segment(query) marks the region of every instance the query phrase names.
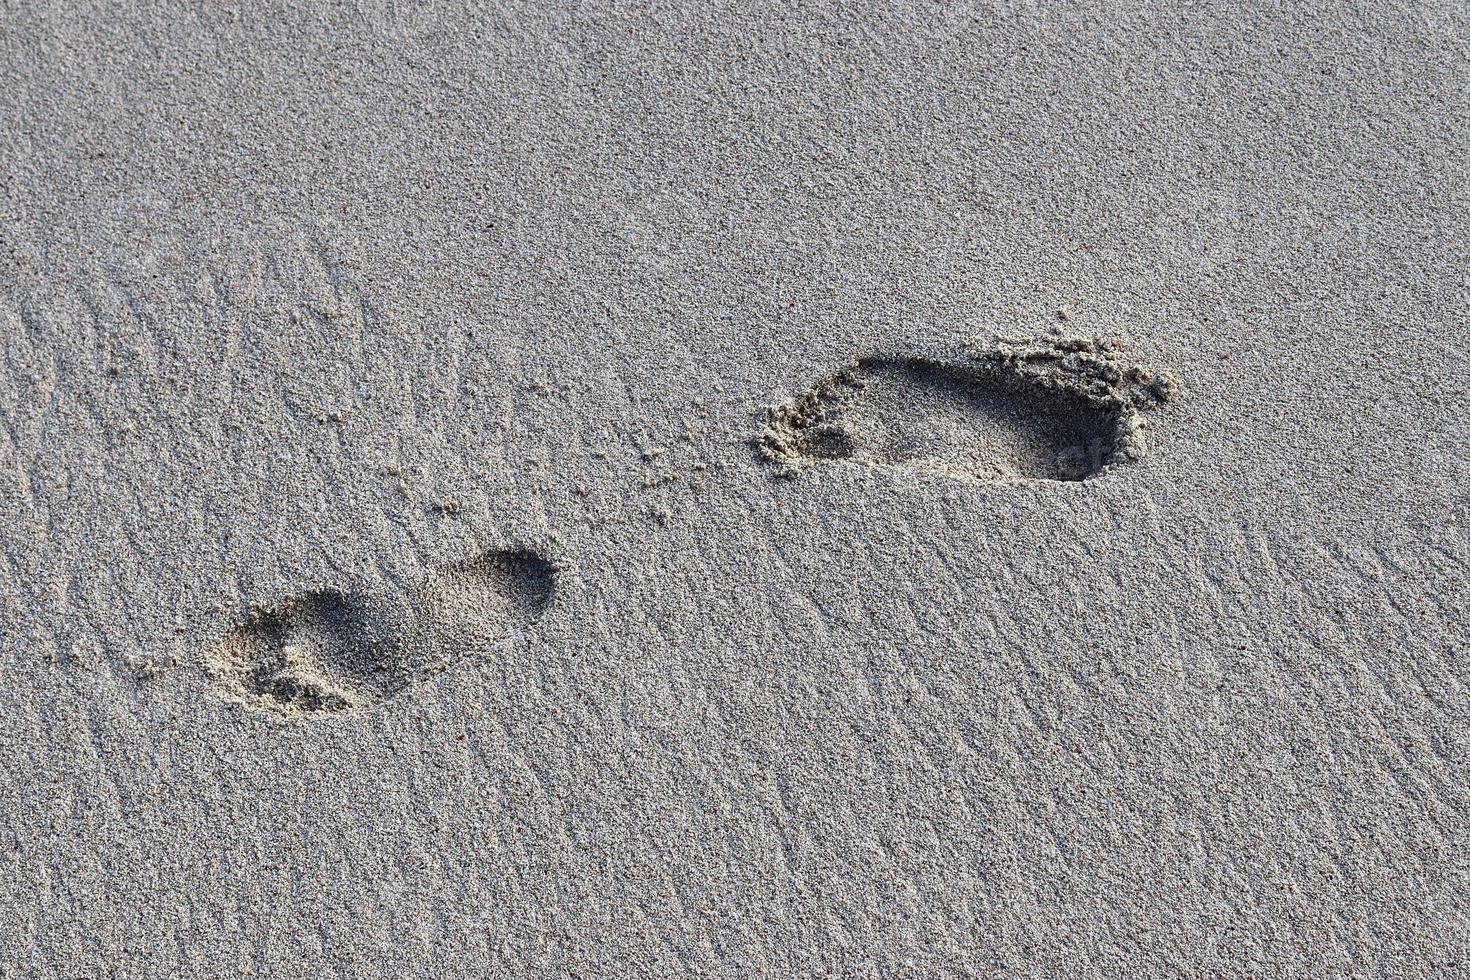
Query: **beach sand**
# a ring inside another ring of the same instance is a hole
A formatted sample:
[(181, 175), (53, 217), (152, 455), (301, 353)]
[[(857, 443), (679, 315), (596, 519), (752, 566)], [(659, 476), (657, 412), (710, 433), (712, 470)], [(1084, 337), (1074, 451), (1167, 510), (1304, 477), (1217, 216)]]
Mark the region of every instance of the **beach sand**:
[(337, 7), (7, 4), (0, 21), (0, 978), (691, 976), (1470, 976), (1470, 710), (1466, 574), (1470, 509), (1470, 13), (1463, 4), (1262, 6), (939, 5), (845, 8), (518, 4), (483, 13), (368, 0)]

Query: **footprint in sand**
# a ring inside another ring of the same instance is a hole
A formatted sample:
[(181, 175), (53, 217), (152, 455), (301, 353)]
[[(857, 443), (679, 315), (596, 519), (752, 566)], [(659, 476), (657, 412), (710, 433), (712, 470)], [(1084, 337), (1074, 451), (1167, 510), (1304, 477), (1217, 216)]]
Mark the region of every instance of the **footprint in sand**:
[(1142, 411), (1171, 399), (1176, 383), (1126, 361), (1120, 342), (1051, 336), (1035, 340), (1000, 341), (991, 349), (966, 348), (965, 356), (952, 361), (915, 357), (873, 357), (860, 359), (836, 371), (798, 399), (770, 410), (759, 443), (763, 456), (790, 469), (811, 463), (846, 460), (881, 466), (922, 469), (973, 481), (1083, 480), (1141, 455), (1144, 449)]
[(369, 709), (441, 673), (474, 650), (537, 620), (556, 592), (556, 569), (540, 555), (524, 550), (491, 551), (442, 570), (405, 596), (360, 594), (329, 589), (305, 593), (255, 615), (220, 639), (206, 654), (208, 672), (230, 697), (246, 705), (285, 718), (316, 718)]

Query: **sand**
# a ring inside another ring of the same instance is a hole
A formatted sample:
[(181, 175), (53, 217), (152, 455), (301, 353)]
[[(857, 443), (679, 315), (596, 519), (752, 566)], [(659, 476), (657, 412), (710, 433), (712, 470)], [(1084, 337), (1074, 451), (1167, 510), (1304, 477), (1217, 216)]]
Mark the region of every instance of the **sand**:
[[(1467, 302), (1470, 291), (1470, 14), (1462, 4), (1095, 6), (506, 5), (485, 13), (367, 0), (342, 6), (7, 4), (0, 18), (0, 976), (8, 978), (691, 976), (1470, 976)], [(1006, 350), (1106, 350), (1138, 373), (1079, 392), (1066, 367), (1005, 374)], [(769, 459), (771, 419), (813, 392), (825, 408), (786, 459)], [(1168, 379), (1167, 396), (1123, 403), (1144, 378)]]

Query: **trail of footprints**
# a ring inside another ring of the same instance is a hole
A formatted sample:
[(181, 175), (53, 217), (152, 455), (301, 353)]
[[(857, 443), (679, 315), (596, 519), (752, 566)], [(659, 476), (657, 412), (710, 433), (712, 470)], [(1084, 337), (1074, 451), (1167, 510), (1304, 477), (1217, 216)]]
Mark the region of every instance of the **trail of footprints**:
[[(770, 410), (757, 442), (764, 457), (790, 475), (810, 465), (848, 462), (933, 472), (968, 481), (1081, 481), (1139, 457), (1145, 449), (1142, 413), (1174, 397), (1174, 381), (1132, 363), (1119, 342), (1065, 338), (1058, 334), (1039, 339), (1007, 341), (954, 358), (866, 357), (846, 365), (791, 402)], [(283, 719), (319, 718), (371, 709), (448, 670), (477, 649), (535, 622), (556, 595), (556, 568), (535, 551), (495, 550), (442, 570), (404, 595), (366, 594), (329, 589), (308, 592), (255, 615), (222, 637), (207, 653), (208, 672), (230, 698)]]

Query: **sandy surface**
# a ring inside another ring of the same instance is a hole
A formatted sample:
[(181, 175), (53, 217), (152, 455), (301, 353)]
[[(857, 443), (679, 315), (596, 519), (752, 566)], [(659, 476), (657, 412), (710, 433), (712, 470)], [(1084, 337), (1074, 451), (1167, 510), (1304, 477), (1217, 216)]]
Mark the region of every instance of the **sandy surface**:
[[(1449, 976), (1470, 974), (1470, 700), (1466, 593), (1470, 415), (1470, 16), (1463, 4), (1148, 9), (904, 6), (881, 12), (690, 12), (695, 5), (507, 6), (482, 17), (365, 0), (339, 10), (4, 3), (0, 19), (0, 977), (955, 976)], [(1055, 460), (1121, 419), (1114, 405), (1016, 401), (1003, 378), (911, 385), (1001, 338), (1047, 338), (1122, 337), (1131, 364), (1178, 387), (1144, 414), (1147, 450), (1082, 479)], [(767, 412), (813, 391), (832, 408), (789, 466), (761, 452)], [(832, 377), (859, 361), (875, 384), (828, 399)]]

